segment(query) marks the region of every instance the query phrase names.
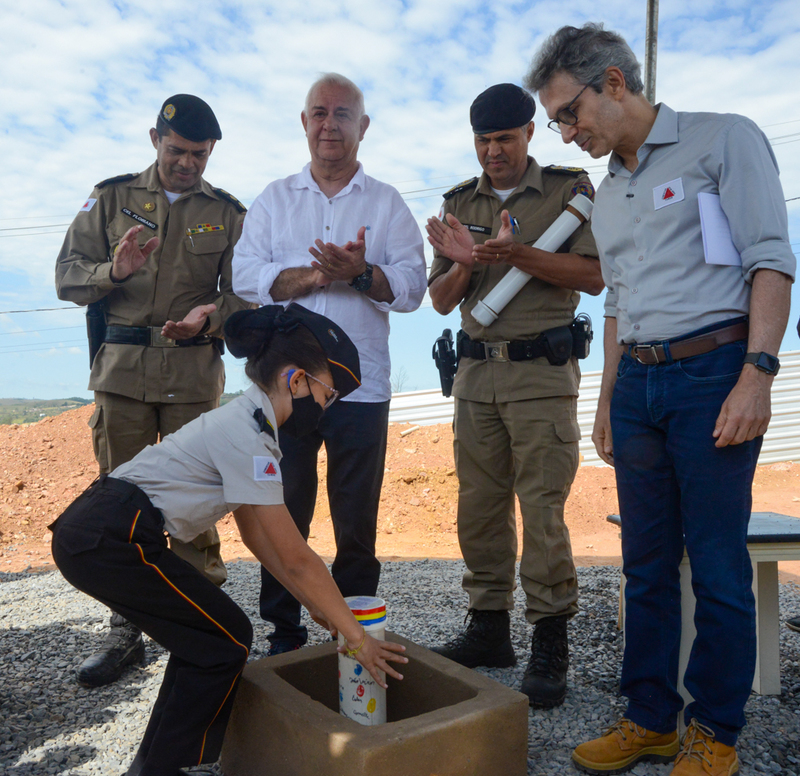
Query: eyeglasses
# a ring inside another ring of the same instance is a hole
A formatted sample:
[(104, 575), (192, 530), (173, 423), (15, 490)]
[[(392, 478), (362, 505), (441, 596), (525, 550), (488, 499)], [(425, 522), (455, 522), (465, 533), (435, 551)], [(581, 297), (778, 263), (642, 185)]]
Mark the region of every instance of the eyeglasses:
[(326, 410), (335, 402), (339, 395), (339, 391), (329, 386), (309, 373), (305, 373), (307, 378), (313, 380), (321, 385), (331, 391), (331, 395), (327, 398), (323, 406), (323, 411)]
[(572, 109), (572, 107), (578, 99), (588, 87), (590, 84), (586, 84), (568, 105), (557, 112), (556, 118), (548, 122), (547, 127), (553, 131), (560, 134), (562, 130), (560, 125), (572, 126), (576, 124), (578, 120), (576, 113)]

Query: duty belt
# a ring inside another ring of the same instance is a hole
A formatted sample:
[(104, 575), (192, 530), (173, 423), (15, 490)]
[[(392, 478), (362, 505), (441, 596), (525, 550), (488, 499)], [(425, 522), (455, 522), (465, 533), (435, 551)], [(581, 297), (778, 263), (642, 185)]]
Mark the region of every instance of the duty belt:
[(668, 360), (667, 353), (667, 347), (670, 356), (673, 361), (710, 352), (723, 345), (742, 340), (747, 338), (749, 329), (748, 323), (744, 321), (703, 334), (689, 338), (643, 345), (629, 345), (627, 348), (629, 355), (640, 363), (646, 365), (654, 365), (664, 363)]
[(546, 352), (544, 340), (541, 336), (534, 340), (498, 341), (484, 341), (472, 340), (462, 332), (459, 343), (459, 356), (482, 360), (491, 360), (501, 362), (531, 360), (546, 356)]
[(107, 325), (103, 342), (119, 344), (128, 344), (163, 348), (196, 346), (212, 344), (215, 338), (208, 335), (199, 335), (181, 340), (175, 340), (161, 335), (162, 327), (137, 327), (118, 325)]

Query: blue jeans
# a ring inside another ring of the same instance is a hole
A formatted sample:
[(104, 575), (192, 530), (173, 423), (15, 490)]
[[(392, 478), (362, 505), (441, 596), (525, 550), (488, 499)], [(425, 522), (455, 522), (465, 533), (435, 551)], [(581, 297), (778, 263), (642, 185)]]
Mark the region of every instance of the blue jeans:
[(740, 376), (746, 341), (728, 344), (706, 354), (653, 366), (642, 365), (626, 354), (621, 357), (611, 407), (612, 438), (622, 526), (623, 571), (626, 577), (626, 637), (620, 692), (630, 700), (626, 717), (650, 730), (664, 734), (675, 729), (676, 717), (683, 705), (677, 683), (681, 623), (679, 569), (685, 545), (691, 564), (697, 634), (683, 682), (695, 700), (684, 710), (687, 722), (693, 717), (713, 730), (719, 742), (732, 746), (745, 722), (743, 710), (752, 686), (756, 653), (755, 604), (752, 588), (752, 566), (745, 543), (752, 502), (751, 487), (762, 439), (716, 449), (712, 433), (721, 406)]

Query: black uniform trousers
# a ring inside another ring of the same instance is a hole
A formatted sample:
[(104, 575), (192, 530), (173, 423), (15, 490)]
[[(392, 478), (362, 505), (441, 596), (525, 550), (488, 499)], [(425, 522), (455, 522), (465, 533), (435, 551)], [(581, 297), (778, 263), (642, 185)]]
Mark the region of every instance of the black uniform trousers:
[[(286, 505), (302, 536), (307, 540), (317, 498), (317, 457), (323, 441), (327, 452), (327, 490), (337, 549), (331, 572), (343, 597), (358, 595), (374, 596), (377, 590), (381, 565), (375, 556), (377, 517), (384, 471), (388, 428), (389, 402), (369, 403), (337, 401), (324, 413), (317, 429), (308, 435), (299, 438), (281, 432), (280, 443), (283, 456), (280, 464)], [(263, 566), (261, 572), (260, 612), (263, 619), (274, 624), (275, 628), (270, 638), (306, 643), (308, 630), (300, 625), (301, 605)]]
[(130, 774), (145, 776), (176, 776), (179, 767), (215, 762), (218, 758), (239, 679), (247, 659), (252, 639), (252, 625), (243, 611), (221, 590), (168, 548), (161, 514), (140, 489), (130, 483), (103, 476), (72, 503), (53, 525), (52, 553), (56, 564), (68, 582), (128, 619), (170, 652), (163, 682)]

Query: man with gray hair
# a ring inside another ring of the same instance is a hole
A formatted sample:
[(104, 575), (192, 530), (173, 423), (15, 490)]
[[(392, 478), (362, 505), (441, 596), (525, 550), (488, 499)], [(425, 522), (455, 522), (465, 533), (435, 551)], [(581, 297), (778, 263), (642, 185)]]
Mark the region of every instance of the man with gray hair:
[[(622, 524), (623, 571), (626, 576), (626, 620), (621, 692), (630, 700), (625, 715), (602, 737), (578, 746), (572, 756), (579, 768), (593, 774), (625, 772), (644, 759), (667, 762), (677, 755), (672, 776), (729, 776), (739, 771), (735, 746), (754, 676), (756, 645), (752, 568), (746, 545), (753, 474), (770, 416), (770, 387), (779, 367), (777, 354), (787, 322), (795, 262), (788, 239), (787, 214), (775, 159), (766, 137), (751, 120), (734, 114), (677, 113), (664, 104), (652, 106), (644, 96), (638, 62), (621, 36), (589, 23), (581, 28), (563, 27), (547, 40), (534, 60), (526, 85), (538, 92), (553, 129), (595, 158), (611, 153), (607, 175), (598, 190), (592, 223), (606, 286), (605, 363), (593, 439), (601, 458), (615, 467)], [(680, 746), (675, 723), (684, 703), (677, 689), (681, 617), (679, 567), (685, 548), (691, 563), (697, 633), (683, 682), (693, 699), (683, 711), (688, 730)]]
[[(291, 423), (281, 427), (282, 473), (286, 505), (304, 537), (308, 537), (317, 495), (317, 456), (323, 441), (327, 452), (327, 490), (337, 549), (331, 572), (344, 596), (376, 594), (381, 565), (375, 556), (377, 516), (385, 461), (390, 393), (389, 312), (411, 312), (419, 307), (426, 288), (426, 272), (421, 232), (397, 190), (366, 175), (356, 155), (369, 123), (361, 90), (346, 77), (330, 72), (317, 80), (310, 89), (301, 116), (312, 160), (300, 173), (272, 183), (254, 201), (233, 258), (233, 286), (243, 299), (261, 304), (296, 303), (330, 318), (343, 328), (359, 350), (363, 385), (344, 400), (333, 404), (310, 434), (302, 406), (296, 401)], [(300, 603), (262, 567), (261, 616), (276, 626), (270, 636), (270, 655), (301, 647), (307, 639), (307, 629), (300, 624)]]

